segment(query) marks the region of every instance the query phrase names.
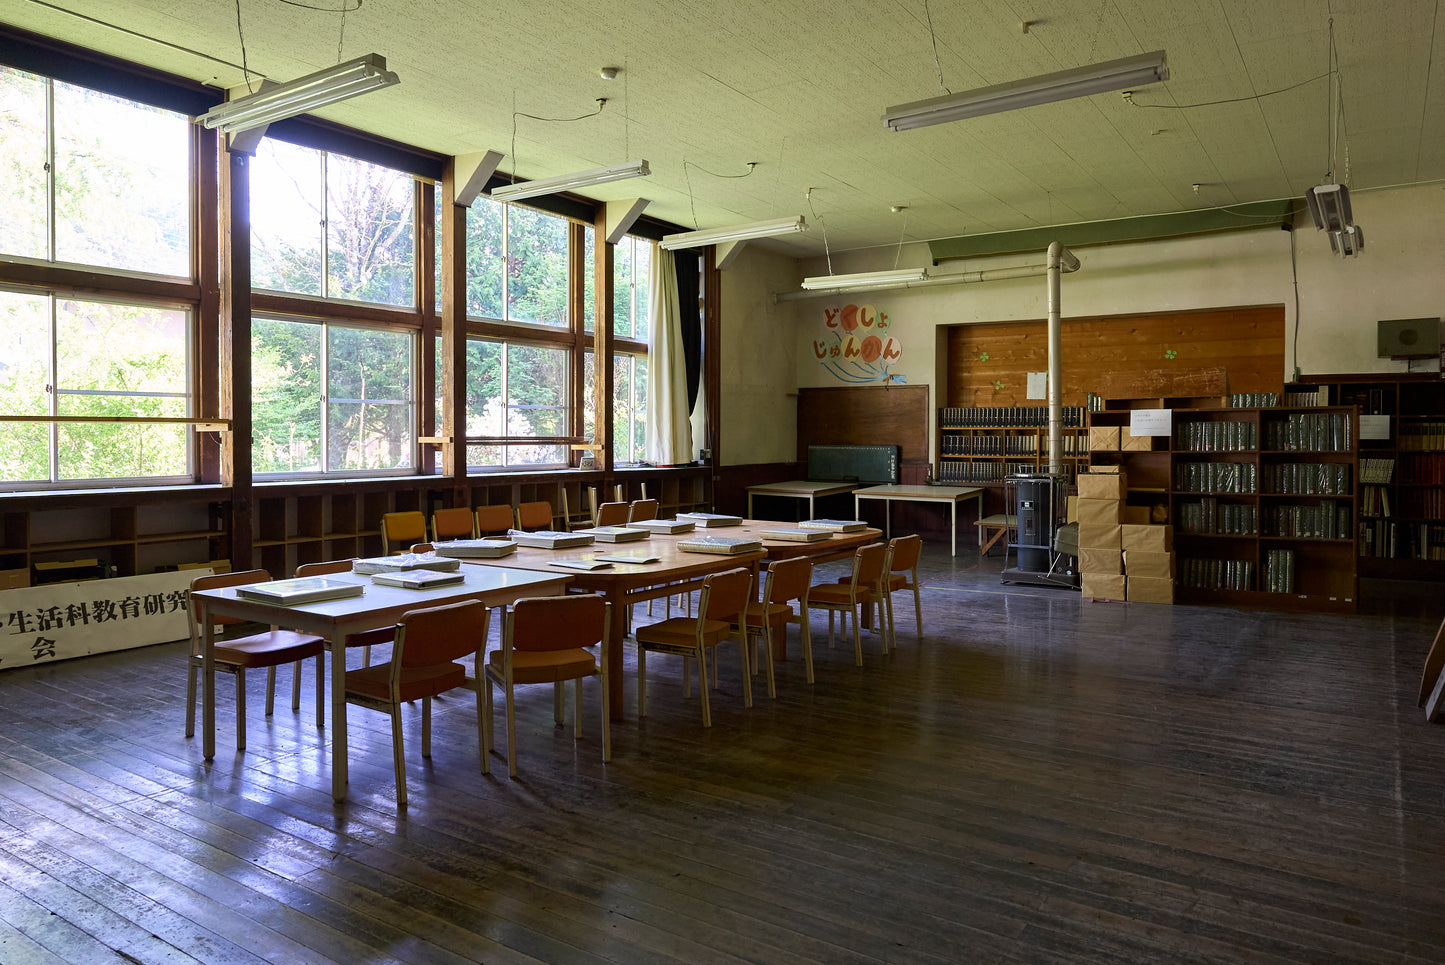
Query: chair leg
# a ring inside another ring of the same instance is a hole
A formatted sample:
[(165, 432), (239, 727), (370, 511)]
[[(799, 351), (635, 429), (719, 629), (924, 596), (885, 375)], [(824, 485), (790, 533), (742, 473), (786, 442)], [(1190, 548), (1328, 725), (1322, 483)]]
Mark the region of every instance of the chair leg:
[(601, 698), (603, 757), (604, 762), (611, 762), (612, 756), (610, 726), (610, 707), (609, 678), (606, 655), (603, 653), (601, 662)]
[(493, 678), (484, 668), (477, 675), (477, 684), (480, 700), (483, 706), (481, 720), (482, 774), (490, 774), (490, 758), (493, 745), (493, 707), (492, 694)]
[(828, 611), (829, 645), (830, 650), (834, 649), (834, 620), (835, 612), (831, 607)]
[(187, 711), (184, 737), (189, 738), (194, 736), (197, 682), (200, 669), (198, 662), (200, 658), (193, 656), (188, 658), (187, 679)]
[(303, 671), (302, 661), (297, 661), (292, 664), (293, 671), (292, 692), (292, 709), (293, 713), (299, 713), (301, 682), (302, 671)]
[[(764, 651), (762, 658), (764, 662), (768, 696), (772, 699), (776, 699), (774, 667), (774, 648), (773, 625), (768, 621), (763, 641), (764, 645)], [(786, 635), (786, 621), (783, 625), (783, 631)]]
[(424, 697), (422, 709), (422, 755), (424, 759), (431, 759), (431, 711), (432, 697)]
[(861, 607), (855, 605), (850, 608), (853, 627), (853, 636), (855, 647), (855, 666), (863, 667), (863, 660), (861, 644), (861, 635), (860, 631), (861, 623)]
[(274, 694), (276, 670), (274, 666), (267, 669), (267, 681), (265, 703), (265, 716), (268, 718), (273, 715), (274, 707)]
[(807, 682), (812, 685), (815, 681), (810, 631), (810, 615), (806, 606), (801, 606), (800, 611), (800, 628), (801, 642), (804, 658)]
[[(749, 656), (748, 651), (750, 646), (745, 636), (740, 640), (741, 650), (744, 696), (744, 704), (746, 708), (751, 708), (753, 704), (752, 685)], [(720, 662), (719, 655), (714, 654), (714, 665), (715, 669)]]
[(369, 667), (371, 664), (371, 645), (368, 644), (363, 647), (363, 668)]
[(405, 776), (403, 729), (400, 704), (393, 703), (390, 709), (392, 726), (392, 732), (394, 767), (397, 789), (397, 797), (398, 807), (406, 806), (407, 798)]
[[(237, 694), (236, 703), (237, 731), (236, 745), (238, 751), (244, 751), (246, 747), (246, 703), (245, 674), (243, 668), (237, 667), (235, 673)], [(274, 675), (274, 667), (270, 672)]]
[[(320, 729), (325, 727), (325, 650), (316, 656), (316, 727)], [(298, 663), (297, 674), (299, 675), (300, 667)], [(341, 652), (344, 660), (344, 648)], [(333, 654), (333, 659), (337, 658)]]
[(912, 588), (915, 601), (916, 634), (921, 641), (922, 635), (921, 610), (921, 599), (919, 587), (917, 581), (916, 571)]
[(565, 721), (565, 681), (556, 681), (554, 684), (553, 701), (554, 705), (554, 722), (557, 726), (561, 726)]
[(646, 713), (645, 654), (647, 649), (640, 644), (637, 648), (637, 659), (638, 713), (639, 717), (645, 717)]
[(711, 727), (709, 699), (707, 680), (705, 648), (700, 647), (697, 654), (700, 672), (699, 677), (699, 686), (703, 723), (704, 728)]
[(892, 594), (888, 593), (882, 602), (886, 603), (887, 617), (887, 639), (889, 650), (897, 650), (896, 627), (894, 623), (894, 618)]
[(474, 687), (475, 691), (478, 734), (478, 744), (480, 752), (482, 773), (488, 773), (488, 752), (486, 726), (490, 719), (490, 704), (484, 697), (484, 690), (489, 687), (484, 679), (485, 671), (474, 674)]
[(506, 717), (508, 768), (509, 777), (514, 779), (517, 775), (515, 733), (514, 694), (514, 686), (510, 684), (504, 684), (506, 703)]

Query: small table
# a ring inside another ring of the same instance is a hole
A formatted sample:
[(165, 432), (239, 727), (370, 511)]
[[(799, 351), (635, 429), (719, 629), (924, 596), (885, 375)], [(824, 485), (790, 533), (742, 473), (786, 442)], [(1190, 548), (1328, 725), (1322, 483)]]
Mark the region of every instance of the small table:
[(860, 502), (864, 499), (880, 499), (889, 504), (885, 509), (885, 538), (891, 538), (891, 502), (896, 501), (947, 504), (950, 512), (951, 552), (956, 557), (957, 529), (957, 504), (967, 498), (975, 498), (978, 515), (982, 517), (983, 489), (979, 487), (928, 486), (920, 485), (881, 485), (854, 490), (855, 514), (861, 514)]
[(748, 518), (754, 518), (753, 507), (753, 495), (777, 496), (807, 500), (808, 505), (808, 518), (816, 518), (815, 500), (819, 498), (850, 492), (858, 488), (856, 483), (828, 481), (790, 480), (782, 482), (755, 485), (746, 487), (748, 496)]

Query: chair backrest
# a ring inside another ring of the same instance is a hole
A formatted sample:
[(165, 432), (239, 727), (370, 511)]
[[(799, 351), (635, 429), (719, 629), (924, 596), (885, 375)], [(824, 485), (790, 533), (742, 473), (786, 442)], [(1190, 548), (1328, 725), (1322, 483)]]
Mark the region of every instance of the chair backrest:
[(654, 499), (638, 499), (630, 503), (628, 521), (630, 522), (656, 519), (658, 511), (658, 501)]
[(767, 603), (780, 604), (803, 598), (808, 592), (812, 576), (813, 564), (806, 556), (773, 562), (768, 569), (767, 584), (765, 588), (765, 599)]
[(516, 651), (550, 651), (588, 647), (603, 641), (607, 637), (610, 605), (598, 594), (571, 594), (559, 596), (520, 599), (508, 610), (504, 632)]
[(470, 539), (475, 536), (475, 518), (471, 509), (466, 507), (451, 507), (437, 510), (432, 516), (431, 527), (432, 540)]
[(874, 588), (887, 569), (889, 545), (885, 543), (873, 543), (859, 548), (856, 552), (853, 585), (857, 587)]
[(434, 552), (434, 545), (429, 542), (423, 542), (421, 543), (416, 543), (409, 547), (408, 552), (412, 554), (425, 554)]
[(353, 559), (306, 563), (298, 565), (295, 571), (295, 577), (305, 577), (347, 572), (351, 572)]
[(628, 504), (621, 502), (607, 502), (598, 506), (594, 522), (594, 526), (613, 526), (622, 525), (628, 522)]
[[(271, 575), (264, 568), (245, 571), (241, 571), (197, 577), (191, 581), (190, 590), (195, 591), (266, 582), (271, 581)], [(191, 635), (192, 655), (200, 654), (200, 630), (196, 617), (196, 609), (193, 604), (187, 607), (188, 622)], [(210, 619), (214, 625), (233, 625), (245, 622), (250, 622), (241, 618), (212, 615)]]
[(723, 572), (714, 574), (705, 578), (698, 611), (703, 619), (737, 623), (749, 600), (752, 583), (750, 570), (744, 566)]
[(890, 567), (890, 572), (899, 572), (916, 568), (920, 557), (922, 541), (921, 536), (913, 534), (906, 536), (894, 538), (890, 541), (892, 552)]
[(396, 631), (396, 659), (403, 668), (437, 666), (480, 651), (485, 647), (487, 632), (487, 607), (480, 601), (473, 600), (409, 611), (402, 616)]
[(405, 511), (384, 514), (381, 519), (381, 529), (385, 553), (389, 555), (406, 551), (411, 544), (424, 540), (428, 537), (425, 516), (420, 511)]
[(476, 532), (480, 535), (499, 533), (504, 533), (513, 527), (515, 521), (512, 508), (505, 504), (492, 505), (477, 507), (475, 511)]
[(550, 529), (553, 522), (553, 516), (551, 504), (543, 500), (519, 504), (516, 511), (516, 520), (518, 528), (527, 530), (538, 529)]

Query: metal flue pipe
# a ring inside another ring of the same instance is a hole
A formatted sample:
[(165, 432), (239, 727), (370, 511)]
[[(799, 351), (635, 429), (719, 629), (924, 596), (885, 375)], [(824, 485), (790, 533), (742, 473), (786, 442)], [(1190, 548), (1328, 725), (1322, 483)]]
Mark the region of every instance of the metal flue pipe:
[(1047, 248), (1048, 358), (1049, 447), (1048, 469), (1051, 475), (1060, 475), (1064, 473), (1063, 444), (1061, 337), (1061, 273), (1076, 271), (1080, 266), (1078, 258), (1056, 240)]

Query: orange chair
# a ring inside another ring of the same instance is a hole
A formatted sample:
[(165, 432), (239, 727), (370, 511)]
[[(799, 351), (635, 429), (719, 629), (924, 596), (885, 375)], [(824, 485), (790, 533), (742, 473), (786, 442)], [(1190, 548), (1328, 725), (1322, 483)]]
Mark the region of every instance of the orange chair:
[(896, 648), (896, 627), (892, 611), (892, 594), (901, 590), (912, 590), (915, 602), (916, 632), (920, 639), (922, 635), (921, 620), (921, 601), (917, 568), (921, 553), (922, 539), (918, 534), (894, 538), (890, 542), (891, 552), (886, 587), (888, 606), (888, 619), (892, 640), (892, 646)]
[[(363, 648), (363, 666), (371, 666), (371, 647), (375, 645), (383, 645), (392, 643), (394, 638), (394, 627), (384, 627), (365, 631), (347, 636), (344, 649), (359, 647)], [(308, 563), (299, 565), (295, 571), (296, 577), (319, 576), (336, 573), (351, 572), (353, 559)], [(326, 645), (327, 650), (333, 650), (331, 642), (327, 640)]]
[[(603, 761), (611, 761), (608, 673), (610, 604), (597, 594), (519, 599), (505, 614), (501, 649), (490, 651), (485, 669), (486, 679), (483, 724), (483, 773), (488, 773), (493, 731), (492, 684), (502, 687), (506, 703), (508, 773), (513, 778), (517, 774), (515, 742), (514, 685), (554, 683), (554, 719), (558, 725), (563, 723), (564, 685), (566, 680), (575, 680), (575, 707), (574, 738), (582, 737), (582, 680), (586, 677), (601, 677)], [(586, 648), (601, 643), (600, 664)]]
[(471, 509), (466, 507), (454, 507), (436, 510), (431, 519), (431, 539), (435, 541), (476, 538), (476, 524), (475, 517)]
[(629, 519), (628, 504), (621, 502), (608, 502), (598, 506), (593, 526), (617, 526), (626, 524)]
[(631, 502), (629, 509), (628, 522), (652, 520), (657, 518), (658, 510), (658, 501), (654, 499), (639, 499)]
[(393, 555), (407, 552), (412, 544), (427, 540), (427, 526), (425, 517), (420, 511), (404, 511), (384, 514), (381, 519), (381, 528), (385, 555)]
[[(638, 716), (646, 715), (646, 653), (652, 651), (676, 654), (684, 657), (685, 695), (690, 695), (692, 658), (698, 661), (703, 727), (711, 727), (707, 673), (707, 651), (733, 635), (751, 596), (752, 583), (750, 569), (741, 567), (705, 577), (696, 618), (673, 618), (638, 628), (635, 634), (637, 644)], [(745, 638), (742, 649), (744, 700), (746, 707), (752, 707), (751, 674)]]
[(476, 533), (480, 536), (490, 535), (499, 533), (504, 534), (513, 527), (515, 521), (512, 508), (508, 505), (501, 504), (477, 507), (475, 511), (475, 521)]
[[(236, 707), (237, 751), (246, 749), (245, 671), (249, 669), (267, 669), (265, 716), (273, 715), (276, 667), (283, 664), (294, 663), (292, 711), (299, 711), (301, 660), (317, 657), (316, 686), (316, 727), (324, 727), (324, 638), (272, 626), (269, 630), (239, 638), (216, 640), (213, 646), (216, 669), (235, 675), (237, 687)], [(197, 621), (195, 607), (188, 607), (188, 619), (192, 650), (188, 658), (186, 738), (194, 735), (197, 682), (203, 666), (201, 629)], [(197, 591), (266, 582), (271, 580), (270, 573), (261, 569), (198, 577), (191, 581), (190, 590)], [(238, 618), (207, 615), (214, 625), (237, 625), (248, 621)]]
[(551, 504), (545, 501), (535, 501), (520, 504), (516, 510), (516, 520), (518, 528), (524, 530), (549, 530), (553, 523), (553, 514)]
[[(787, 623), (796, 620), (800, 625), (807, 683), (814, 683), (814, 675), (809, 626), (808, 596), (813, 564), (808, 558), (800, 557), (771, 563), (766, 574), (761, 601), (750, 601), (746, 609), (743, 628), (749, 640), (760, 638), (764, 641), (766, 673), (769, 697), (775, 697), (773, 662), (776, 647), (785, 647)], [(796, 599), (800, 610), (795, 612), (791, 604)], [(780, 637), (774, 637), (775, 630), (782, 632)]]
[[(482, 664), (489, 624), (489, 611), (480, 601), (467, 601), (448, 605), (408, 611), (395, 628), (395, 640), (389, 662), (345, 673), (347, 702), (390, 714), (392, 726), (393, 755), (399, 808), (407, 804), (401, 704), (421, 699), (422, 703), (422, 756), (431, 758), (431, 697), (469, 685), (465, 666), (455, 661), (470, 655), (476, 667)], [(476, 692), (479, 748), (483, 741), (483, 700), (480, 682), (474, 683)], [(482, 754), (482, 768), (486, 770), (486, 756)]]
[(878, 603), (884, 653), (889, 649), (889, 627), (884, 619), (882, 602), (884, 577), (888, 570), (889, 545), (884, 543), (874, 543), (858, 548), (855, 554), (852, 574), (843, 582), (816, 585), (809, 590), (809, 604), (811, 608), (824, 609), (829, 612), (829, 647), (833, 647), (834, 633), (834, 612), (852, 616), (856, 666), (863, 666), (860, 625), (863, 608)]

